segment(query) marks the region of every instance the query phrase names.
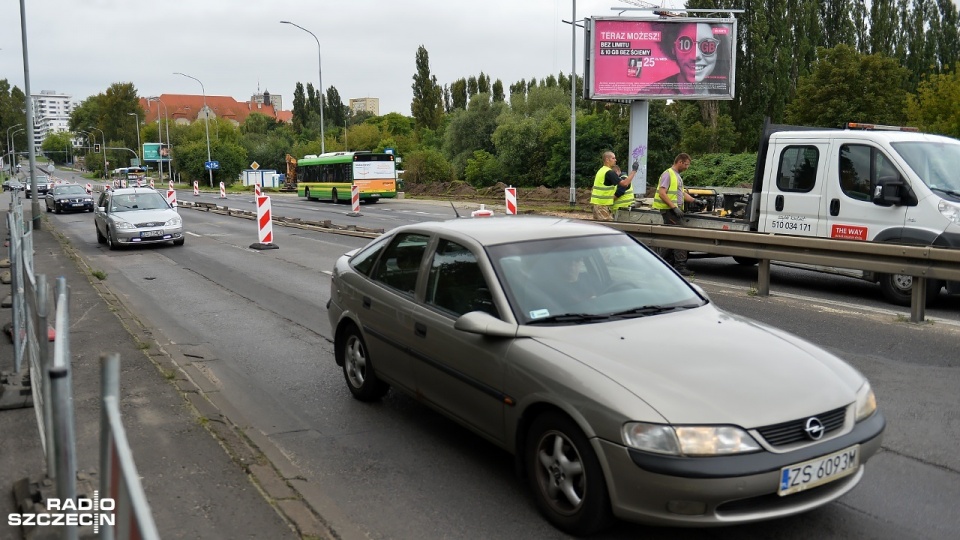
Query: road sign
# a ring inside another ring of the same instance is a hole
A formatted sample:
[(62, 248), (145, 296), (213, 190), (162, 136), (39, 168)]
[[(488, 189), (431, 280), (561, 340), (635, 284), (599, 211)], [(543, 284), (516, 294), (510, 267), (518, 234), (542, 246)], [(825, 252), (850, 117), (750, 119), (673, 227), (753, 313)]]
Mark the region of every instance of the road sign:
[(251, 163), (250, 167), (254, 170), (258, 170), (259, 168), (259, 163), (255, 161)]
[(219, 163), (218, 161), (207, 161), (209, 162), (205, 162), (205, 168), (209, 170), (217, 170), (220, 168)]

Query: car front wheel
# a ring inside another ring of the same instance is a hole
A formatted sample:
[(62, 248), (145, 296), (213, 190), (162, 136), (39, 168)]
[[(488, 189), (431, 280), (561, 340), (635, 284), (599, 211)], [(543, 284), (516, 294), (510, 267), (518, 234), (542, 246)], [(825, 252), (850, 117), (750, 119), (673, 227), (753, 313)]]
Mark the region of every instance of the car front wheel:
[(108, 226), (106, 233), (106, 241), (110, 250), (115, 250), (119, 249), (120, 245), (119, 244), (114, 237), (113, 233), (111, 231)]
[(106, 243), (106, 237), (101, 233), (99, 228), (95, 224), (96, 233), (96, 237), (99, 244), (103, 244)]
[(527, 477), (541, 513), (557, 528), (567, 533), (578, 536), (591, 535), (608, 527), (612, 521), (608, 491), (601, 467), (589, 442), (577, 425), (568, 417), (558, 412), (547, 412), (536, 418), (531, 425), (525, 454)]
[(337, 357), (342, 360), (343, 371), (348, 388), (356, 399), (367, 402), (378, 400), (389, 390), (389, 386), (378, 378), (375, 372), (364, 340), (358, 328), (352, 324), (345, 328), (341, 339), (337, 341)]

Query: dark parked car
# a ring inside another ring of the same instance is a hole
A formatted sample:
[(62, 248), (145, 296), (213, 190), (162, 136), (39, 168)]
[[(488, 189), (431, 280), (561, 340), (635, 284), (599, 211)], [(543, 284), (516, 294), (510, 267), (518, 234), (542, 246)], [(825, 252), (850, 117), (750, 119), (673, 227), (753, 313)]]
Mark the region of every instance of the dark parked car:
[[(49, 178), (44, 175), (36, 175), (37, 191), (40, 194), (46, 194), (50, 187)], [(31, 198), (32, 190), (31, 180), (28, 178), (25, 179), (25, 190), (26, 198)]]
[(45, 196), (46, 210), (58, 213), (66, 211), (94, 211), (94, 199), (92, 195), (88, 194), (84, 188), (77, 184), (66, 184), (55, 186), (47, 192)]
[(335, 357), (350, 392), (361, 401), (377, 401), (391, 388), (406, 393), (515, 455), (541, 511), (559, 529), (579, 536), (601, 531), (614, 517), (657, 525), (692, 526), (731, 525), (799, 514), (827, 504), (852, 490), (864, 476), (864, 464), (880, 449), (885, 422), (866, 377), (829, 352), (784, 331), (721, 310), (640, 242), (621, 232), (602, 226), (552, 218), (511, 216), (401, 226), (338, 260), (333, 269), (328, 315), (334, 334)]

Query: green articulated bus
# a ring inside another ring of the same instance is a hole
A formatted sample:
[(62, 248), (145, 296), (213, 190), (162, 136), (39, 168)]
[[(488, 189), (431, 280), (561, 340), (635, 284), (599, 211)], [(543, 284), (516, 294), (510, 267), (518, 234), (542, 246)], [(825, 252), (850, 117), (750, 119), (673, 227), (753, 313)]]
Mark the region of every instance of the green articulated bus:
[(358, 185), (360, 201), (375, 202), (382, 198), (396, 198), (396, 173), (394, 154), (363, 152), (337, 152), (305, 156), (297, 161), (296, 170), (297, 188), (298, 196), (310, 200), (345, 201), (349, 203), (351, 199), (351, 186)]

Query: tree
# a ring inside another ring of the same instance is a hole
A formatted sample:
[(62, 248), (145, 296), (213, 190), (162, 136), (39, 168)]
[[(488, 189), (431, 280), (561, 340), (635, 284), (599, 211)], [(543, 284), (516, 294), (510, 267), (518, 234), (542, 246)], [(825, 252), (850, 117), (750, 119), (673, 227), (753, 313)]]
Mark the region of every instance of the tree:
[(839, 45), (834, 49), (818, 49), (819, 60), (815, 65), (811, 74), (801, 79), (798, 85), (797, 98), (787, 106), (786, 116), (787, 122), (822, 127), (838, 127), (848, 122), (863, 122), (898, 125), (903, 124), (907, 93), (904, 89), (909, 72), (892, 59), (881, 55), (861, 55), (848, 45)]
[(345, 125), (348, 107), (343, 104), (341, 97), (338, 91), (334, 86), (330, 86), (326, 92), (325, 107), (324, 109), (325, 121), (327, 125), (341, 127)]
[(495, 102), (503, 102), (505, 99), (503, 83), (499, 78), (493, 83), (492, 90), (492, 100)]
[(404, 159), (405, 181), (413, 183), (428, 183), (445, 182), (453, 180), (453, 172), (451, 166), (439, 151), (431, 148), (412, 152)]
[(450, 84), (451, 106), (451, 111), (457, 109), (466, 109), (467, 101), (467, 79), (461, 78)]
[(422, 44), (416, 54), (416, 62), (417, 72), (413, 77), (414, 82), (412, 86), (413, 92), (413, 99), (411, 105), (412, 114), (419, 128), (437, 129), (440, 125), (443, 108), (443, 100), (442, 89), (438, 83), (436, 77), (430, 74), (429, 59), (428, 52)]
[(52, 160), (55, 163), (66, 163), (70, 155), (73, 139), (69, 132), (55, 132), (47, 135), (41, 144), (41, 148), (45, 156)]
[(502, 167), (495, 157), (487, 151), (479, 150), (474, 152), (472, 157), (467, 162), (464, 178), (467, 182), (476, 187), (480, 187), (491, 186), (500, 181), (505, 181)]
[(937, 133), (960, 139), (960, 73), (954, 71), (949, 73), (929, 75), (919, 84), (916, 95), (909, 96), (907, 103), (907, 116), (909, 124), (918, 127), (923, 131)]
[(307, 122), (309, 113), (305, 91), (302, 83), (297, 82), (294, 92), (293, 98), (292, 121), (295, 131), (299, 133)]
[(443, 150), (445, 155), (453, 164), (458, 175), (462, 174), (466, 166), (466, 161), (478, 150), (482, 150), (492, 154), (496, 150), (491, 138), (497, 126), (497, 117), (505, 110), (506, 105), (502, 103), (490, 103), (489, 94), (476, 94), (471, 99), (467, 110), (458, 110), (451, 114), (449, 123), (444, 134)]

